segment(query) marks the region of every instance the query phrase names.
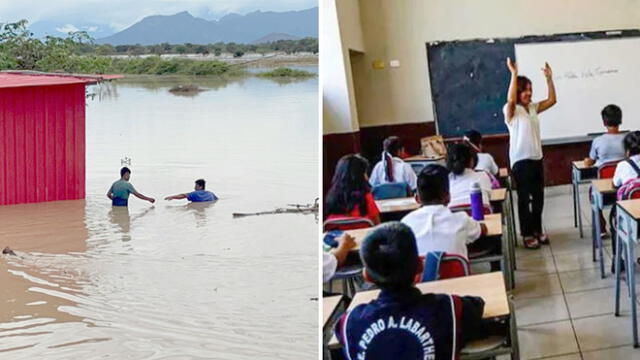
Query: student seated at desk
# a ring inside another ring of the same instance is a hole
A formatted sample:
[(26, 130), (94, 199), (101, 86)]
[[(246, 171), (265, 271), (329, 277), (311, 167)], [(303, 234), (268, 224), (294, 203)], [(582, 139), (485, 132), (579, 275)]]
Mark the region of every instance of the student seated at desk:
[(492, 155), (488, 153), (482, 152), (482, 137), (481, 133), (475, 130), (469, 130), (464, 135), (463, 139), (472, 149), (476, 151), (477, 155), (477, 162), (474, 170), (480, 170), (488, 172), (494, 176), (498, 176), (499, 169)]
[(350, 251), (357, 245), (353, 237), (345, 233), (336, 239), (339, 245), (328, 252), (323, 252), (323, 283), (328, 282), (333, 276), (338, 268), (344, 264)]
[(478, 182), (482, 191), (483, 203), (486, 208), (490, 208), (490, 198), (492, 187), (490, 178), (486, 173), (473, 171), (477, 162), (475, 154), (469, 146), (465, 144), (454, 144), (449, 147), (447, 158), (447, 166), (451, 173), (449, 174), (450, 192), (451, 200), (448, 207), (453, 207), (463, 205), (469, 205), (470, 201), (471, 187), (473, 183)]
[[(632, 188), (636, 188), (632, 181), (640, 178), (640, 131), (634, 131), (626, 134), (623, 140), (623, 144), (625, 151), (626, 159), (619, 162), (616, 167), (612, 181), (614, 186), (618, 188), (618, 200), (625, 199)], [(616, 239), (615, 228), (616, 206), (613, 206), (610, 215), (610, 227), (612, 239)], [(616, 241), (612, 241), (612, 246), (613, 254), (616, 255)], [(611, 271), (614, 272), (614, 264), (612, 264)]]
[(405, 216), (401, 221), (411, 228), (416, 238), (418, 253), (423, 256), (432, 251), (443, 251), (447, 253), (468, 257), (467, 246), (488, 232), (485, 225), (475, 221), (465, 212), (452, 212), (447, 206), (450, 198), (449, 191), (449, 173), (447, 169), (437, 164), (428, 164), (420, 173), (418, 177), (418, 186), (416, 199), (422, 206)]
[(608, 162), (622, 160), (625, 156), (625, 151), (623, 141), (625, 134), (619, 132), (619, 128), (622, 118), (622, 113), (620, 108), (613, 104), (611, 104), (602, 109), (601, 115), (604, 125), (608, 131), (604, 134), (597, 137), (593, 140), (590, 152), (588, 157), (584, 159), (585, 166), (598, 166)]
[(325, 213), (327, 216), (327, 220), (345, 217), (362, 217), (370, 219), (375, 224), (380, 224), (380, 218), (379, 211), (372, 194), (367, 175), (368, 165), (368, 160), (357, 154), (350, 154), (342, 157), (337, 164), (331, 187), (327, 194), (326, 200)]
[(633, 131), (626, 134), (623, 140), (623, 144), (626, 156), (626, 160), (620, 161), (617, 165), (614, 173), (613, 182), (614, 186), (618, 188), (630, 180), (640, 177), (640, 131)]
[(388, 359), (416, 360), (421, 359), (448, 359), (457, 358), (460, 351), (468, 341), (482, 336), (488, 332), (484, 327), (482, 316), (484, 309), (484, 301), (478, 297), (428, 293), (423, 295), (414, 285), (415, 281), (421, 277), (424, 265), (419, 259), (414, 236), (410, 228), (398, 222), (392, 222), (381, 225), (364, 239), (360, 249), (360, 255), (365, 268), (363, 274), (366, 280), (375, 283), (381, 290), (378, 298), (367, 304), (360, 304), (342, 316), (336, 327), (335, 332), (347, 359), (365, 359), (369, 360)]
[(417, 184), (416, 185), (417, 177), (411, 166), (403, 161), (398, 155), (404, 152), (404, 148), (399, 137), (392, 136), (385, 139), (383, 143), (384, 150), (381, 159), (374, 167), (369, 181), (372, 186), (375, 186), (387, 183), (405, 183), (410, 187), (411, 191), (415, 191)]

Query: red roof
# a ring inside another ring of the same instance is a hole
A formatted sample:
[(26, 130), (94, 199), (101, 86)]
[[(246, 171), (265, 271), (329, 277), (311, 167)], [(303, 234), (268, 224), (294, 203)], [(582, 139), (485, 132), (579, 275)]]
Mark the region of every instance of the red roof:
[(33, 86), (48, 86), (57, 85), (80, 84), (93, 84), (103, 80), (112, 80), (123, 77), (119, 75), (93, 75), (84, 77), (82, 76), (66, 76), (43, 74), (13, 73), (9, 72), (0, 72), (0, 88), (28, 87)]

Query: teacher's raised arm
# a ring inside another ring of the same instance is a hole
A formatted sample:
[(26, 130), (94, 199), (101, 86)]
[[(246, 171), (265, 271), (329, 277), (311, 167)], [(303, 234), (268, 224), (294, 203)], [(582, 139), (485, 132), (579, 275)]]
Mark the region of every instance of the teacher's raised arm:
[(539, 103), (538, 107), (537, 112), (540, 113), (548, 109), (553, 106), (556, 102), (556, 96), (555, 87), (553, 81), (552, 71), (548, 63), (545, 62), (545, 66), (542, 70), (546, 79), (548, 90), (548, 94), (547, 98)]
[(511, 75), (509, 87), (507, 97), (507, 102), (506, 121), (510, 122), (515, 112), (515, 108), (518, 101), (517, 97), (518, 95), (517, 87), (518, 73), (516, 64), (508, 57), (507, 60), (507, 67), (509, 68)]

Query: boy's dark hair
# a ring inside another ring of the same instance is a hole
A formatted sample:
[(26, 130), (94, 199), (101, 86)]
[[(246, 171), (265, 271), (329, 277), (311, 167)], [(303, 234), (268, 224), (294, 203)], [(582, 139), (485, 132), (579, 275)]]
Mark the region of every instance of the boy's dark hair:
[(382, 289), (399, 290), (412, 286), (418, 269), (418, 254), (415, 236), (408, 226), (399, 222), (389, 222), (379, 226), (365, 237), (360, 248), (360, 256), (368, 274), (373, 282)]
[(520, 104), (520, 94), (526, 90), (527, 86), (532, 84), (530, 79), (529, 79), (525, 76), (518, 76), (517, 79), (517, 97), (516, 102)]
[(350, 154), (344, 156), (338, 161), (332, 181), (332, 185), (327, 194), (326, 199), (325, 214), (347, 214), (353, 210), (357, 204), (362, 217), (367, 214), (366, 195), (371, 189), (369, 184), (364, 175), (368, 172), (368, 161), (363, 157), (357, 154)]
[(466, 144), (459, 143), (450, 145), (447, 154), (447, 167), (453, 174), (457, 175), (461, 175), (465, 169), (477, 163), (477, 154), (470, 146)]
[(614, 104), (610, 104), (603, 108), (601, 112), (602, 119), (605, 126), (613, 127), (621, 125), (622, 119), (622, 113), (621, 108)]
[(476, 146), (480, 146), (481, 145), (482, 137), (481, 133), (476, 130), (473, 129), (468, 131), (463, 135), (468, 139), (469, 142)]
[(127, 167), (123, 167), (122, 169), (121, 167), (120, 174), (122, 178), (126, 173), (131, 173), (131, 170)]
[(417, 178), (417, 190), (421, 203), (425, 204), (437, 202), (443, 199), (449, 192), (449, 171), (443, 166), (436, 164), (429, 164), (422, 169)]
[(640, 154), (640, 131), (632, 131), (625, 136), (623, 141), (625, 150), (629, 156)]
[(201, 187), (203, 188), (201, 189), (205, 189), (205, 180), (203, 179), (199, 179), (195, 181), (195, 184)]

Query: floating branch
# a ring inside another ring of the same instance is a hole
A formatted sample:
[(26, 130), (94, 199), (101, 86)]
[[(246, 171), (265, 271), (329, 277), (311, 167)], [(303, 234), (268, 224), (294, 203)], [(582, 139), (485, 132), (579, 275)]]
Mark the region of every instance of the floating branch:
[(276, 208), (275, 210), (258, 212), (250, 213), (233, 213), (233, 218), (237, 217), (256, 216), (260, 215), (283, 214), (289, 213), (306, 214), (318, 214), (319, 208), (318, 198), (316, 198), (313, 204), (287, 204), (288, 208)]

